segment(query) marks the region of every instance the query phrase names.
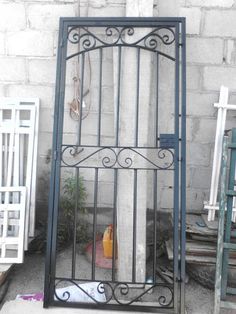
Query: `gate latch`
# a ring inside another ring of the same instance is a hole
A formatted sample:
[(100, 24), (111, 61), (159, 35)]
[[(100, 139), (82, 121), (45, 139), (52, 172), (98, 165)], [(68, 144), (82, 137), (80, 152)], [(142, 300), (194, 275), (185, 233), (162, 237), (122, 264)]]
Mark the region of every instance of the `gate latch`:
[(176, 138), (175, 134), (160, 134), (160, 148), (165, 149), (169, 149), (173, 148), (174, 150), (175, 146), (175, 140), (176, 142), (175, 138)]

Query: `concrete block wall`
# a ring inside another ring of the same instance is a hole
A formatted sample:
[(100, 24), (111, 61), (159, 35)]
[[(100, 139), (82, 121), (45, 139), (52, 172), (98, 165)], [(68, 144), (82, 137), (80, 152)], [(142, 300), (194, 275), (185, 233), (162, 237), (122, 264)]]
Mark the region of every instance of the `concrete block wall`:
[[(216, 120), (216, 111), (212, 104), (218, 101), (220, 85), (224, 84), (230, 88), (230, 102), (236, 103), (236, 0), (214, 0), (210, 1), (198, 0), (180, 0), (176, 1), (168, 0), (155, 0), (155, 15), (162, 16), (186, 16), (187, 22), (187, 150), (187, 208), (193, 210), (202, 209), (203, 201), (208, 199), (210, 182), (211, 168)], [(50, 169), (53, 113), (58, 29), (58, 21), (60, 16), (125, 16), (125, 0), (80, 0), (80, 10), (77, 0), (5, 0), (0, 3), (0, 96), (6, 96), (39, 97), (41, 101), (40, 119), (37, 204), (37, 213), (47, 212), (48, 189)], [(113, 73), (106, 73), (106, 79), (107, 85), (103, 92), (107, 94), (104, 109), (107, 117), (112, 116), (112, 112), (109, 101), (113, 94), (111, 83)], [(170, 206), (168, 190), (170, 185), (167, 180), (162, 189), (161, 206), (166, 209)], [(106, 193), (111, 178), (103, 178), (104, 182), (101, 194), (101, 203), (107, 206), (111, 201), (105, 197), (111, 193)], [(68, 101), (73, 95), (72, 78), (76, 69), (72, 66), (70, 70), (70, 77), (67, 81), (68, 93)], [(92, 120), (92, 115), (97, 112), (92, 107), (90, 124), (91, 130), (87, 140), (93, 142), (94, 138)], [(236, 123), (235, 114), (229, 112), (228, 119), (228, 126), (232, 127)], [(66, 135), (69, 139), (71, 134), (75, 132), (75, 125), (68, 120), (69, 129)], [(112, 56), (106, 56), (107, 60)]]
[[(187, 209), (192, 210), (197, 210), (202, 209), (204, 200), (209, 200), (209, 192), (211, 177), (211, 169), (212, 165), (217, 111), (213, 106), (213, 102), (218, 102), (220, 85), (224, 85), (229, 87), (230, 95), (229, 102), (235, 104), (236, 86), (236, 66), (235, 61), (236, 45), (236, 2), (233, 0), (214, 0), (210, 1), (198, 0), (186, 0), (179, 2), (179, 16), (185, 16), (187, 25), (187, 37), (186, 41), (187, 45), (187, 166), (189, 179), (187, 189)], [(227, 117), (227, 123), (226, 128), (230, 128), (236, 125), (235, 113), (229, 111)]]

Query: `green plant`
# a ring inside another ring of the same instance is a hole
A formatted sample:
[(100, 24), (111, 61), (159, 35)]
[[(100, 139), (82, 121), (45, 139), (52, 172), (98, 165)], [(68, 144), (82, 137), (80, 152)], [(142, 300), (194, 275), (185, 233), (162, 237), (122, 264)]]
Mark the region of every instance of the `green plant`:
[(83, 181), (83, 177), (78, 177), (78, 181), (76, 177), (70, 177), (65, 180), (63, 187), (63, 194), (61, 200), (61, 205), (62, 215), (61, 219), (63, 226), (63, 231), (61, 235), (63, 237), (64, 234), (69, 239), (73, 238), (74, 228), (75, 215), (77, 215), (76, 237), (76, 241), (80, 243), (86, 243), (88, 240), (88, 232), (87, 234), (88, 227), (88, 223), (84, 220), (86, 213), (85, 202), (87, 197), (86, 190)]
[[(74, 215), (77, 215), (76, 236), (76, 240), (81, 246), (80, 248), (89, 241), (88, 230), (88, 224), (84, 219), (86, 214), (85, 203), (87, 196), (85, 187), (83, 183), (83, 178), (78, 176), (78, 183), (76, 177), (70, 177), (65, 180), (63, 187), (63, 192), (60, 203), (60, 210), (57, 233), (57, 249), (59, 250), (65, 247), (66, 244), (73, 240), (74, 230)], [(29, 249), (30, 252), (34, 252), (41, 253), (45, 252), (46, 248), (46, 237), (47, 231), (45, 222), (37, 222), (39, 233), (30, 244)], [(77, 207), (77, 213), (75, 212)]]

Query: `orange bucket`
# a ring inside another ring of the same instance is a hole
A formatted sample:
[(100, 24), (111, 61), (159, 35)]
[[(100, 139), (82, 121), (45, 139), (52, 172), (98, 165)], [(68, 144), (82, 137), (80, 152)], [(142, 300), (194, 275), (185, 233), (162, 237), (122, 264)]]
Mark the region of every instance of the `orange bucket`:
[(105, 230), (104, 234), (103, 235), (103, 248), (104, 256), (105, 258), (109, 258), (111, 259), (113, 255), (113, 226), (111, 223)]

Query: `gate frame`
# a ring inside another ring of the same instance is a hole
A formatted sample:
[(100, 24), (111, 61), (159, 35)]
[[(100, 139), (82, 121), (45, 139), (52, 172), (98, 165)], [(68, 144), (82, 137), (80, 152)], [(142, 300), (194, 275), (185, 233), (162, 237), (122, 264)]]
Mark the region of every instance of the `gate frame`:
[[(175, 162), (176, 166), (174, 178), (174, 185), (180, 187), (174, 189), (173, 230), (175, 240), (174, 243), (174, 274), (178, 274), (174, 280), (174, 299), (172, 308), (139, 306), (133, 305), (132, 306), (112, 304), (103, 305), (91, 304), (76, 304), (77, 307), (86, 308), (113, 310), (146, 311), (160, 313), (185, 313), (185, 249), (186, 237), (185, 233), (186, 229), (186, 157), (186, 30), (184, 17), (173, 18), (155, 17), (147, 17), (139, 18), (133, 17), (125, 18), (127, 17), (83, 18), (79, 17), (67, 18), (60, 18), (58, 47), (54, 115), (52, 160), (49, 199), (47, 249), (45, 267), (44, 307), (55, 306), (75, 307), (75, 304), (65, 303), (54, 300), (56, 248), (58, 215), (60, 173), (61, 155), (60, 153), (62, 142), (65, 87), (66, 65), (67, 59), (67, 36), (69, 27), (112, 27), (151, 27), (153, 26), (174, 27), (176, 36), (175, 51), (175, 109), (178, 114), (175, 113), (175, 142), (180, 144), (175, 146)], [(179, 102), (181, 105), (181, 114), (179, 114)], [(181, 71), (179, 71), (180, 59), (181, 57)], [(181, 129), (179, 125), (181, 119)]]

